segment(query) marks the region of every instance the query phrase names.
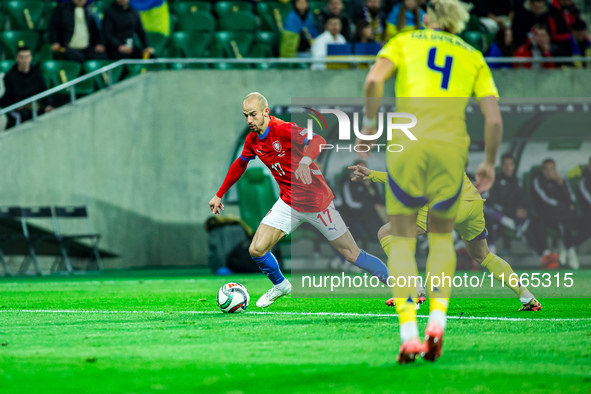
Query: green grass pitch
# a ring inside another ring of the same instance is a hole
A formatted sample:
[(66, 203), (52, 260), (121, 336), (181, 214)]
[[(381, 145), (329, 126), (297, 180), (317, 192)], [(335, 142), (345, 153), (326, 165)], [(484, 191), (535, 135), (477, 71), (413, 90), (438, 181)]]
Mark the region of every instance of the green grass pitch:
[[(539, 312), (516, 312), (520, 305), (516, 299), (452, 299), (450, 314), (442, 358), (433, 364), (420, 360), (411, 365), (397, 366), (395, 359), (399, 344), (398, 323), (393, 310), (384, 305), (384, 299), (308, 299), (284, 297), (263, 313), (255, 305), (256, 299), (269, 288), (268, 280), (261, 275), (225, 277), (197, 276), (161, 276), (115, 277), (107, 274), (95, 277), (13, 278), (0, 279), (0, 393), (155, 393), (159, 392), (190, 393), (229, 392), (235, 393), (296, 392), (306, 393), (409, 392), (591, 392), (591, 299), (542, 299), (543, 310)], [(218, 287), (229, 281), (239, 281), (250, 290), (251, 304), (246, 314), (232, 315), (219, 313), (215, 300)], [(575, 273), (576, 279), (589, 284), (591, 272)], [(427, 319), (419, 318), (419, 329), (424, 330)], [(423, 306), (419, 314), (427, 314), (429, 306)], [(492, 316), (519, 320), (491, 320)]]

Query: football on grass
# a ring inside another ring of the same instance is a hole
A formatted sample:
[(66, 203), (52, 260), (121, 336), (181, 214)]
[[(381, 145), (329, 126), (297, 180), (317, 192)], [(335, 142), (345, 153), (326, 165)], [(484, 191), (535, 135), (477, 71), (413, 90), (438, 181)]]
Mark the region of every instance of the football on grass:
[(231, 282), (222, 286), (217, 293), (217, 303), (223, 313), (239, 313), (245, 311), (249, 304), (250, 298), (248, 291), (244, 286), (238, 283)]

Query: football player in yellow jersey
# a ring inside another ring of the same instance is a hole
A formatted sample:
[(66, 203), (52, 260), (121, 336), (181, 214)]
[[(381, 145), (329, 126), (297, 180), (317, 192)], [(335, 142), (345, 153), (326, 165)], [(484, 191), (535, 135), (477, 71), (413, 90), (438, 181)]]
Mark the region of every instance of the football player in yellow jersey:
[[(537, 311), (542, 309), (541, 305), (526, 287), (517, 282), (517, 286), (511, 286), (509, 279), (514, 272), (509, 264), (501, 258), (490, 252), (486, 239), (488, 234), (485, 225), (483, 206), (484, 201), (465, 173), (458, 212), (455, 221), (455, 228), (463, 239), (470, 257), (489, 271), (495, 279), (504, 282), (504, 286), (510, 288), (520, 299), (522, 306), (518, 311)], [(387, 184), (387, 172), (374, 171), (360, 165), (348, 167), (353, 170), (353, 181), (369, 180), (383, 184)], [(390, 254), (390, 246), (393, 237), (390, 233), (390, 224), (386, 223), (378, 232), (378, 238), (386, 254)], [(417, 220), (417, 235), (427, 234), (428, 210), (425, 205), (419, 210)], [(390, 306), (394, 306), (394, 298), (385, 302)]]
[[(403, 145), (403, 150), (397, 153), (387, 152), (388, 184), (386, 202), (392, 238), (388, 262), (390, 274), (406, 285), (392, 287), (400, 323), (401, 344), (397, 359), (400, 364), (413, 362), (418, 354), (427, 360), (434, 361), (440, 357), (448, 305), (452, 286), (444, 277), (454, 277), (456, 262), (452, 233), (458, 211), (469, 142), (465, 121), (465, 109), (470, 97), (476, 96), (485, 119), (484, 135), (486, 158), (476, 172), (476, 185), (481, 192), (491, 187), (494, 181), (494, 169), (497, 151), (502, 137), (502, 120), (497, 101), (498, 93), (490, 71), (481, 53), (453, 34), (462, 31), (469, 16), (466, 5), (457, 0), (430, 0), (424, 20), (427, 30), (402, 33), (390, 40), (379, 53), (376, 62), (367, 75), (364, 87), (365, 109), (362, 133), (368, 135), (376, 134), (377, 117), (385, 82), (396, 73), (397, 112), (406, 112), (416, 116), (417, 122), (411, 131), (417, 140), (410, 141), (402, 134), (392, 136), (388, 144)], [(414, 308), (416, 293), (413, 280), (419, 276), (414, 254), (416, 247), (416, 225), (418, 210), (425, 205), (429, 208), (429, 252), (426, 271), (430, 278), (439, 277), (440, 284), (436, 287), (433, 280), (426, 284), (430, 300), (430, 311), (424, 344), (420, 341)]]

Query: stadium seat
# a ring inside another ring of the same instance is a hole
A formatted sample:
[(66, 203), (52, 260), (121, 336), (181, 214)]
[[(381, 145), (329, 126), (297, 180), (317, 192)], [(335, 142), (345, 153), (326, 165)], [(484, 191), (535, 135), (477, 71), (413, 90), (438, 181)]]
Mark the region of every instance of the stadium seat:
[[(47, 82), (48, 88), (54, 87), (73, 80), (79, 76), (81, 71), (82, 66), (78, 62), (63, 60), (52, 60), (41, 63), (41, 69)], [(64, 95), (69, 94), (69, 89), (64, 89), (57, 93)]]
[(261, 29), (265, 31), (278, 31), (277, 26), (272, 16), (272, 12), (269, 5), (269, 2), (257, 2), (255, 8), (257, 14), (261, 22)]
[[(255, 38), (255, 44), (252, 49), (251, 53), (251, 57), (256, 58), (274, 58), (278, 56), (279, 39), (279, 35), (274, 32), (257, 32)], [(255, 64), (255, 68), (260, 69), (276, 68), (280, 68), (278, 64), (271, 65), (266, 63)]]
[(164, 35), (159, 33), (147, 32), (147, 36), (148, 44), (150, 47), (154, 48), (156, 58), (157, 57), (164, 57), (167, 47), (168, 37)]
[(16, 62), (15, 60), (2, 60), (4, 61), (0, 61), (0, 72), (2, 73), (6, 73), (13, 67)]
[(327, 2), (325, 1), (310, 1), (309, 4), (309, 10), (314, 16), (320, 13), (326, 6)]
[(42, 45), (34, 55), (34, 61), (39, 63), (45, 61), (50, 60), (54, 60), (54, 54), (52, 50), (51, 49), (51, 44), (47, 42), (42, 40)]
[(40, 25), (45, 13), (47, 7), (46, 4), (52, 2), (29, 0), (12, 0), (4, 3), (4, 7), (9, 18), (10, 24), (12, 30), (40, 30)]
[(287, 17), (287, 16), (293, 9), (292, 5), (288, 3), (274, 2), (260, 2), (256, 4), (257, 16), (258, 14), (261, 20), (261, 29), (265, 31), (278, 31), (283, 30), (283, 22)]
[(482, 28), (480, 24), (480, 18), (476, 15), (470, 15), (470, 18), (466, 26), (466, 30), (471, 31), (480, 31), (483, 29)]
[(178, 2), (171, 4), (171, 12), (179, 17), (181, 17), (188, 14), (201, 12), (210, 13), (212, 8), (211, 3), (203, 1), (185, 1), (181, 2)]
[(256, 33), (255, 38), (257, 43), (269, 45), (274, 51), (278, 50), (279, 44), (279, 36), (277, 33), (266, 31), (260, 31)]
[(178, 26), (180, 31), (187, 31), (191, 30), (194, 31), (211, 32), (215, 31), (216, 27), (216, 21), (214, 17), (208, 12), (197, 12), (193, 13), (188, 13), (179, 16)]
[(252, 6), (249, 2), (245, 1), (217, 1), (214, 5), (214, 9), (216, 13), (220, 18), (230, 13), (240, 11), (247, 11), (252, 12)]
[[(250, 57), (255, 58), (274, 58), (275, 56), (272, 49), (270, 45), (266, 44), (256, 43), (252, 48), (251, 52)], [(257, 63), (253, 66), (257, 69), (268, 69), (273, 67), (273, 65), (266, 63)]]
[(177, 53), (182, 57), (195, 58), (203, 57), (207, 56), (207, 51), (213, 39), (213, 34), (194, 31), (179, 31), (172, 34), (172, 44)]
[(222, 48), (226, 57), (233, 58), (239, 58), (248, 57), (250, 54), (250, 49), (254, 40), (254, 36), (251, 34), (239, 32), (232, 32), (223, 31), (215, 33), (216, 42), (221, 45)]
[(478, 31), (465, 31), (460, 34), (460, 37), (464, 39), (464, 41), (478, 50), (482, 52), (485, 50), (485, 36), (482, 32)]
[[(109, 72), (105, 72), (91, 79), (85, 85), (84, 83), (78, 84), (80, 85), (84, 84), (84, 86), (78, 86), (76, 91), (83, 95), (88, 94), (106, 87), (109, 85)], [(86, 73), (91, 73), (114, 62), (110, 60), (91, 60), (85, 62), (83, 65), (83, 71)], [(120, 80), (123, 72), (123, 67), (117, 67), (111, 70), (111, 76), (113, 84)]]
[[(216, 48), (220, 57), (231, 58), (243, 58), (250, 57), (250, 53), (254, 38), (252, 34), (239, 32), (217, 32), (215, 35), (215, 42), (212, 48)], [(252, 68), (250, 64), (214, 63), (214, 68), (223, 70), (234, 69), (247, 69)]]
[(8, 59), (15, 59), (17, 51), (19, 47), (26, 46), (30, 48), (34, 54), (38, 46), (39, 40), (39, 34), (31, 31), (7, 31), (2, 34), (2, 42), (4, 47), (5, 57)]
[(257, 21), (255, 15), (248, 11), (237, 11), (235, 12), (229, 13), (221, 17), (219, 24), (219, 30), (224, 31), (240, 31), (254, 33), (258, 30)]
[[(208, 56), (209, 48), (213, 40), (213, 34), (195, 31), (180, 31), (173, 33), (171, 40), (172, 42), (172, 49), (177, 57), (178, 56), (188, 58), (203, 58)], [(197, 64), (185, 66), (184, 64), (179, 63), (172, 66), (174, 69), (193, 68), (208, 68), (208, 65), (204, 64)]]

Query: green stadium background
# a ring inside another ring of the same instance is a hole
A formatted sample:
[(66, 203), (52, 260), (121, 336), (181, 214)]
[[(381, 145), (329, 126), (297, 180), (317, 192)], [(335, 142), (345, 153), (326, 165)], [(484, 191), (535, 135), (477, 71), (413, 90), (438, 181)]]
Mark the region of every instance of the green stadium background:
[[(319, 71), (272, 70), (191, 70), (150, 72), (117, 84), (110, 90), (101, 91), (23, 125), (17, 130), (1, 134), (0, 153), (3, 165), (3, 175), (0, 179), (0, 205), (32, 205), (87, 204), (96, 231), (103, 234), (102, 247), (120, 254), (121, 258), (105, 261), (106, 268), (174, 266), (206, 266), (207, 248), (204, 222), (211, 214), (207, 204), (223, 180), (245, 126), (241, 108), (243, 98), (252, 91), (259, 91), (268, 97), (270, 105), (290, 105), (292, 97), (357, 97), (361, 93), (366, 70)], [(591, 79), (585, 69), (539, 71), (519, 69), (493, 72), (502, 97), (532, 97), (522, 102), (534, 102), (542, 97), (581, 97), (591, 92)], [(581, 138), (580, 131), (573, 135), (565, 128), (555, 130), (562, 137)], [(543, 161), (546, 152), (533, 150), (531, 160)], [(588, 159), (589, 153), (579, 149), (575, 153), (583, 164)], [(229, 206), (225, 213), (238, 215), (237, 207)], [(571, 168), (565, 168), (558, 162), (559, 172), (564, 175)], [(393, 85), (388, 85), (385, 90), (393, 93)]]

